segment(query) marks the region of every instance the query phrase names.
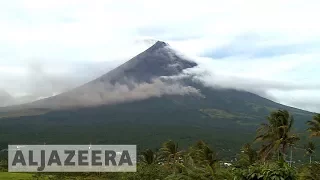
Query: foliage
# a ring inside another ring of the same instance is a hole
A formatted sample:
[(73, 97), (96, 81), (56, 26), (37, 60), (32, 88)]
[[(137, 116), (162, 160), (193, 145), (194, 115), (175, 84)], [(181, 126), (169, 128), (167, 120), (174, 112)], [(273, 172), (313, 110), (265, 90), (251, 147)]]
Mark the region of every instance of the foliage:
[(308, 128), (309, 133), (310, 131), (310, 136), (313, 137), (320, 137), (320, 114), (316, 114), (318, 115), (314, 115), (312, 120), (308, 121), (307, 120), (307, 124), (311, 127)]
[(146, 149), (145, 151), (141, 152), (141, 155), (139, 157), (140, 162), (142, 163), (149, 164), (153, 164), (158, 163), (160, 162), (160, 158), (159, 155), (150, 149)]
[(292, 116), (290, 115), (288, 111), (284, 110), (279, 110), (274, 112), (273, 112), (267, 117), (268, 123), (264, 123), (260, 125), (262, 126), (257, 130), (257, 135), (255, 140), (258, 142), (263, 142), (264, 144), (260, 150), (260, 154), (263, 160), (265, 160), (269, 157), (271, 153), (277, 153), (278, 155), (282, 155), (282, 158), (285, 158), (286, 151), (286, 147), (294, 145), (296, 141), (300, 140), (299, 139), (296, 135), (291, 132), (293, 126), (294, 120)]
[(171, 140), (164, 142), (161, 149), (160, 150), (160, 155), (164, 160), (165, 158), (166, 163), (176, 163), (176, 162), (181, 160), (183, 153), (183, 151), (180, 151), (178, 147), (178, 144)]
[(255, 164), (251, 166), (247, 169), (234, 169), (235, 173), (235, 179), (238, 180), (289, 180), (294, 180), (296, 177), (295, 170), (287, 165), (289, 164), (282, 162), (284, 161), (279, 161), (275, 163), (265, 164), (263, 165), (259, 164)]
[(312, 142), (307, 142), (309, 143), (305, 145), (305, 147), (306, 155), (309, 156), (310, 160), (310, 165), (312, 162), (312, 156), (315, 151), (315, 147), (316, 148), (314, 143)]
[[(236, 161), (231, 161), (218, 157), (218, 153), (206, 143), (202, 140), (197, 142), (188, 148), (181, 148), (175, 141), (171, 140), (164, 142), (158, 150), (147, 149), (139, 153), (137, 169), (137, 173), (52, 173), (20, 174), (16, 174), (17, 178), (21, 175), (29, 178), (36, 179), (61, 180), (66, 179), (101, 179), (124, 180), (220, 180), (307, 180), (320, 179), (320, 165), (315, 163), (301, 166), (298, 170), (287, 163), (284, 156), (288, 147), (293, 147), (299, 139), (296, 135), (292, 133), (293, 117), (286, 111), (280, 110), (271, 113), (267, 118), (268, 123), (262, 124), (258, 131), (256, 141), (262, 141), (262, 148), (258, 151), (249, 143), (243, 145), (238, 154)], [(306, 153), (310, 158), (315, 151), (315, 144), (309, 142), (304, 148)], [(7, 163), (6, 159), (0, 160), (0, 168), (6, 172)], [(0, 177), (10, 177), (5, 173), (0, 173)], [(278, 158), (272, 159), (273, 155), (278, 155), (284, 158)]]
[(149, 180), (164, 179), (172, 173), (170, 169), (166, 166), (155, 164), (138, 164), (137, 171), (136, 173), (123, 173), (119, 175), (120, 177), (113, 179), (130, 180)]
[(252, 148), (251, 144), (248, 143), (243, 146), (239, 155), (238, 156), (239, 160), (236, 162), (236, 166), (239, 167), (247, 167), (251, 165), (257, 161), (258, 159), (258, 154), (256, 150)]
[(189, 155), (194, 159), (195, 163), (196, 163), (200, 165), (207, 165), (213, 169), (214, 169), (215, 164), (218, 162), (217, 152), (216, 154), (206, 143), (202, 141), (198, 141), (195, 145), (190, 148), (189, 153), (190, 151)]
[(306, 151), (306, 155), (308, 155), (308, 156), (313, 154), (315, 150), (315, 144), (312, 142), (308, 142), (307, 146), (306, 144), (305, 147)]
[(186, 179), (184, 180), (193, 179), (197, 179), (201, 180), (212, 179), (213, 177), (213, 172), (211, 168), (207, 165), (208, 166), (196, 166), (196, 165), (191, 157), (186, 157), (183, 162), (177, 164), (178, 172), (180, 173), (174, 173), (167, 177), (166, 180), (175, 180)]
[(309, 165), (305, 165), (300, 168), (299, 171), (298, 179), (301, 180), (316, 180), (320, 179), (320, 164), (311, 164)]
[(4, 172), (8, 170), (8, 161), (5, 159), (0, 159), (0, 172)]

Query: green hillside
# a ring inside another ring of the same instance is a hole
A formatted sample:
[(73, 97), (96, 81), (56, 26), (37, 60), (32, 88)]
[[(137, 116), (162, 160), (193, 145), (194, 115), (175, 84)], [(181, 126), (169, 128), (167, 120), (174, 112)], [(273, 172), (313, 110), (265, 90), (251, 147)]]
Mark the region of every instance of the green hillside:
[(247, 92), (232, 90), (219, 90), (203, 87), (201, 87), (201, 91), (204, 97), (192, 96), (166, 96), (158, 98), (150, 98), (145, 100), (106, 106), (101, 106), (70, 110), (54, 111), (39, 115), (22, 117), (4, 118), (1, 119), (0, 134), (0, 144), (3, 149), (9, 144), (29, 143), (36, 144), (87, 144), (91, 143), (96, 144), (137, 144), (139, 148), (152, 147), (157, 147), (159, 143), (171, 139), (177, 140), (182, 146), (186, 146), (195, 141), (201, 139), (213, 145), (222, 153), (226, 155), (232, 156), (244, 143), (252, 141), (257, 127), (263, 121), (272, 109), (287, 109), (291, 111), (296, 120), (294, 129), (298, 132), (304, 132), (306, 128), (305, 122), (311, 119), (312, 114), (304, 111), (284, 106)]

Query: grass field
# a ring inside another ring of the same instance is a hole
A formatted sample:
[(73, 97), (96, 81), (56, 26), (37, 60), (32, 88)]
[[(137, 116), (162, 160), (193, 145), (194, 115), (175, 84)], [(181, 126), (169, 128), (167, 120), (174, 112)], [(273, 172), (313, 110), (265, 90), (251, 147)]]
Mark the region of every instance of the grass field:
[(32, 177), (33, 174), (29, 173), (14, 173), (4, 172), (0, 172), (0, 179), (3, 180), (30, 180), (34, 179)]

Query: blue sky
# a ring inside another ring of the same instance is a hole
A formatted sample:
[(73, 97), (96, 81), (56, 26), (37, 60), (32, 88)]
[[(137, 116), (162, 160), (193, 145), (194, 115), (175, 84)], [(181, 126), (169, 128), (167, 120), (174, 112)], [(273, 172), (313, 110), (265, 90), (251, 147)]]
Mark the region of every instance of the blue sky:
[(159, 39), (167, 42), (174, 48), (199, 62), (200, 66), (192, 71), (196, 73), (208, 72), (206, 77), (201, 76), (209, 85), (236, 88), (254, 92), (278, 102), (312, 111), (320, 111), (320, 73), (319, 69), (320, 61), (320, 23), (317, 19), (320, 15), (318, 9), (320, 2), (312, 0), (307, 1), (297, 0), (272, 0), (264, 1), (245, 0), (241, 1), (233, 0), (220, 1), (210, 0), (186, 1), (154, 1), (94, 0), (90, 1), (82, 0), (54, 1), (30, 0), (0, 1), (0, 89), (4, 90), (16, 97), (27, 96), (31, 99), (47, 97), (67, 90), (99, 76), (127, 60), (151, 45), (154, 39)]

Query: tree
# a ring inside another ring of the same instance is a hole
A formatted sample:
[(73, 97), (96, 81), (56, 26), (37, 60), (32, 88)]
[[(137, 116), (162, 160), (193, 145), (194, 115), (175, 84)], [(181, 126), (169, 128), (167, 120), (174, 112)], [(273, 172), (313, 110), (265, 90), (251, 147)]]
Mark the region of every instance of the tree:
[(237, 166), (242, 167), (247, 167), (251, 165), (257, 161), (258, 157), (257, 151), (256, 150), (252, 148), (251, 144), (248, 143), (244, 145), (241, 150), (241, 154), (239, 156), (239, 161), (237, 162)]
[(309, 143), (305, 145), (306, 155), (309, 156), (309, 162), (311, 165), (312, 161), (312, 156), (315, 151), (315, 144), (312, 142), (307, 142)]
[(261, 156), (263, 161), (265, 161), (268, 156), (272, 153), (274, 153), (274, 152), (278, 154), (278, 161), (280, 157), (281, 154), (283, 159), (284, 158), (286, 151), (287, 147), (289, 146), (293, 146), (299, 139), (296, 135), (291, 132), (294, 121), (293, 117), (290, 115), (288, 111), (284, 110), (279, 110), (271, 113), (267, 118), (268, 123), (264, 123), (260, 125), (262, 126), (257, 130), (257, 135), (255, 139), (256, 142), (263, 142), (262, 148), (261, 148), (259, 153)]
[(166, 159), (167, 163), (175, 163), (179, 161), (182, 158), (183, 152), (178, 149), (178, 144), (171, 140), (168, 141), (163, 143), (162, 148), (160, 150), (160, 155), (161, 157)]
[(313, 137), (320, 137), (320, 114), (315, 114), (317, 115), (314, 115), (312, 120), (308, 121), (307, 120), (307, 124), (311, 127), (308, 128), (309, 133), (310, 131), (310, 136)]
[(213, 170), (216, 162), (217, 163), (218, 162), (217, 153), (212, 150), (206, 143), (202, 141), (198, 141), (194, 146), (190, 148), (190, 155), (195, 161), (195, 163), (203, 165), (209, 165)]
[(154, 164), (159, 162), (159, 160), (158, 156), (155, 152), (150, 149), (146, 149), (145, 151), (141, 152), (140, 159), (141, 162), (148, 164)]
[(232, 169), (218, 167), (214, 170), (208, 165), (210, 164), (197, 164), (191, 156), (186, 155), (183, 162), (178, 164), (177, 165), (180, 170), (178, 171), (181, 173), (174, 173), (168, 176), (165, 180), (213, 180), (217, 179), (230, 180), (234, 180), (233, 174), (231, 170)]
[(212, 170), (208, 165), (203, 167), (201, 166), (197, 166), (191, 156), (186, 156), (183, 162), (179, 164), (177, 164), (177, 168), (179, 169), (179, 173), (174, 173), (168, 176), (165, 180), (191, 180), (195, 179), (202, 180), (212, 180), (214, 174)]

